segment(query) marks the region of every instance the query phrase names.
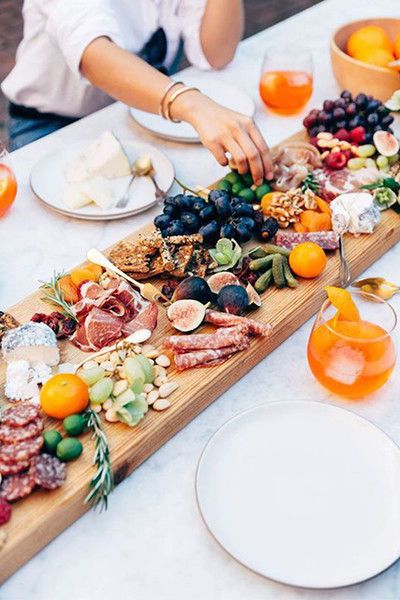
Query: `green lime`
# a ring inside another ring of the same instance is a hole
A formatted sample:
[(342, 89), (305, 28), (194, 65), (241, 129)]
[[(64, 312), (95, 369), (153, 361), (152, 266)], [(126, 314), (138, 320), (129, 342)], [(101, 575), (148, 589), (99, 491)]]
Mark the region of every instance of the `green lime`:
[(255, 193), (258, 200), (261, 201), (263, 196), (268, 193), (272, 191), (272, 188), (266, 183), (264, 183), (262, 184), (256, 188)]
[(248, 188), (243, 188), (238, 194), (238, 196), (242, 197), (247, 203), (251, 203), (255, 201), (256, 197), (254, 192), (252, 189)]
[(253, 184), (254, 182), (251, 173), (246, 173), (242, 175), (242, 179), (245, 184), (247, 187), (251, 187)]
[(229, 191), (230, 193), (231, 189), (231, 184), (227, 181), (223, 179), (217, 183), (217, 189)]
[(242, 182), (242, 178), (240, 174), (236, 171), (231, 171), (231, 172), (227, 174), (223, 179), (232, 185), (239, 182)]
[(232, 194), (234, 195), (238, 195), (241, 190), (245, 188), (245, 186), (242, 182), (238, 182), (232, 185)]
[(75, 438), (69, 437), (63, 439), (58, 443), (56, 453), (57, 457), (62, 461), (66, 462), (74, 460), (80, 456), (83, 450), (83, 447), (80, 441)]
[(73, 436), (78, 436), (84, 432), (86, 422), (82, 414), (74, 414), (67, 417), (63, 420), (63, 425), (64, 429), (68, 435)]
[(44, 448), (48, 453), (52, 454), (56, 453), (57, 446), (62, 439), (62, 436), (59, 431), (55, 430), (48, 430), (41, 433), (44, 440)]

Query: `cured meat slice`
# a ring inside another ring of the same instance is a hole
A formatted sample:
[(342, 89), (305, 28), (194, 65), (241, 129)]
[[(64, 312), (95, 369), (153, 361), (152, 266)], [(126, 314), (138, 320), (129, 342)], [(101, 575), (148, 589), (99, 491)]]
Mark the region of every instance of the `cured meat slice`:
[(199, 350), (194, 352), (189, 352), (182, 354), (178, 354), (174, 357), (177, 370), (183, 370), (201, 365), (210, 366), (221, 359), (230, 357), (233, 354), (248, 348), (249, 344), (249, 340), (247, 336), (243, 336), (243, 340), (238, 344), (234, 346), (229, 346), (224, 348)]
[[(121, 334), (123, 324), (122, 320), (98, 308), (94, 308), (87, 316), (83, 325), (78, 328), (76, 334), (70, 339), (74, 344), (84, 350), (88, 348), (94, 350), (98, 350), (110, 344), (119, 338)], [(81, 330), (83, 326), (84, 332)]]
[(16, 474), (5, 478), (2, 483), (0, 489), (0, 497), (1, 497), (10, 502), (18, 500), (23, 498), (29, 495), (32, 491), (34, 487), (34, 483), (29, 475), (30, 474)]
[(332, 231), (315, 232), (301, 233), (278, 230), (275, 237), (275, 243), (290, 250), (294, 248), (297, 245), (304, 242), (312, 242), (316, 243), (325, 250), (336, 250), (339, 246), (339, 238), (336, 232)]
[(29, 461), (18, 461), (13, 463), (4, 463), (0, 462), (0, 475), (5, 476), (16, 474), (27, 470), (30, 464)]
[(22, 427), (35, 420), (40, 414), (40, 410), (38, 406), (30, 403), (25, 402), (23, 403), (17, 404), (6, 408), (2, 410), (1, 415), (0, 422), (11, 427)]
[(129, 335), (141, 329), (147, 329), (151, 331), (155, 329), (157, 325), (158, 315), (158, 308), (155, 302), (148, 304), (135, 318), (124, 324), (122, 330), (124, 335)]
[(4, 444), (0, 446), (0, 462), (11, 463), (28, 460), (39, 453), (44, 443), (43, 437), (40, 434), (37, 438), (26, 440), (18, 444)]
[(31, 459), (31, 465), (29, 470), (29, 474), (35, 484), (45, 489), (54, 490), (62, 485), (66, 478), (66, 466), (57, 458), (48, 454), (42, 454)]
[(245, 324), (248, 326), (249, 332), (254, 335), (269, 336), (272, 330), (271, 325), (258, 322), (252, 319), (208, 309), (205, 316), (205, 322), (222, 327), (229, 327), (241, 324)]
[(208, 334), (176, 335), (167, 337), (164, 341), (165, 348), (171, 348), (174, 352), (181, 353), (195, 350), (210, 349), (216, 349), (234, 345), (241, 343), (244, 335), (248, 333), (249, 329), (248, 325), (245, 323), (234, 326), (220, 329), (213, 333)]
[(6, 444), (17, 444), (21, 442), (32, 438), (36, 438), (42, 432), (43, 428), (43, 421), (40, 416), (34, 420), (22, 427), (12, 427), (3, 423), (0, 426), (0, 441)]

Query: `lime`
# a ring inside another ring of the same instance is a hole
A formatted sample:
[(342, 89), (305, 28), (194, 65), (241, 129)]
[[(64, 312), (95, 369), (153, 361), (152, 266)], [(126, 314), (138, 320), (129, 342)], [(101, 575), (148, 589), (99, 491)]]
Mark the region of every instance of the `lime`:
[(62, 440), (62, 436), (59, 431), (55, 430), (48, 430), (41, 433), (44, 440), (44, 448), (47, 452), (51, 454), (55, 454), (58, 443)]
[(242, 178), (240, 174), (236, 171), (231, 171), (231, 172), (227, 174), (224, 178), (225, 181), (232, 185), (239, 182), (242, 182)]
[(230, 193), (231, 189), (231, 184), (227, 181), (223, 179), (217, 183), (217, 189), (229, 191)]
[(238, 194), (238, 196), (242, 197), (246, 202), (250, 203), (254, 202), (256, 198), (255, 194), (253, 190), (249, 188), (243, 188)]
[(70, 436), (78, 436), (84, 432), (85, 426), (85, 420), (82, 414), (76, 414), (66, 417), (63, 421), (63, 426), (66, 432)]
[(245, 186), (242, 182), (238, 182), (232, 185), (232, 194), (234, 195), (238, 195), (241, 190), (245, 188)]
[(266, 183), (264, 183), (262, 184), (256, 188), (255, 193), (258, 200), (261, 201), (263, 196), (268, 193), (272, 191), (271, 187)]

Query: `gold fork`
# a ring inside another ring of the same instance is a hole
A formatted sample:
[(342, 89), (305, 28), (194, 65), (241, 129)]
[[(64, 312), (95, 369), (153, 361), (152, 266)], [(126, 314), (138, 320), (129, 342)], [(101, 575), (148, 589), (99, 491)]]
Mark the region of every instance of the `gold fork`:
[(87, 254), (87, 259), (93, 263), (103, 267), (109, 271), (113, 272), (123, 278), (134, 286), (146, 300), (170, 304), (170, 300), (164, 295), (152, 283), (142, 283), (133, 279), (113, 264), (103, 253), (93, 247)]

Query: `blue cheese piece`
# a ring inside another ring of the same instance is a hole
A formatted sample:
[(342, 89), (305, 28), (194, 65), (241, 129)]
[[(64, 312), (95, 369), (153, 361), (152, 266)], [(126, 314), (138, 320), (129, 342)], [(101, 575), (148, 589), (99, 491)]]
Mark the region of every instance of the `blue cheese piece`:
[(64, 174), (67, 181), (71, 183), (81, 182), (96, 177), (103, 177), (107, 179), (111, 179), (129, 176), (131, 173), (131, 168), (129, 160), (120, 142), (111, 131), (105, 131), (100, 137), (93, 142), (79, 155), (73, 160), (67, 164), (64, 170)]
[(351, 193), (341, 194), (330, 203), (332, 214), (332, 228), (336, 233), (341, 234), (348, 232), (356, 235), (366, 233), (372, 233), (379, 222), (381, 218), (380, 212), (374, 202), (373, 196), (367, 192), (355, 192)]
[(2, 343), (2, 352), (4, 359), (8, 362), (19, 360), (25, 360), (31, 363), (44, 363), (50, 366), (54, 366), (58, 364), (60, 360), (60, 355), (55, 334), (50, 327), (43, 323), (29, 322), (9, 331), (3, 336)]

